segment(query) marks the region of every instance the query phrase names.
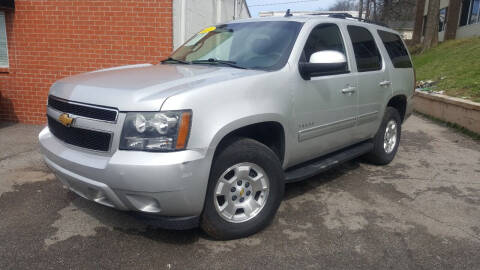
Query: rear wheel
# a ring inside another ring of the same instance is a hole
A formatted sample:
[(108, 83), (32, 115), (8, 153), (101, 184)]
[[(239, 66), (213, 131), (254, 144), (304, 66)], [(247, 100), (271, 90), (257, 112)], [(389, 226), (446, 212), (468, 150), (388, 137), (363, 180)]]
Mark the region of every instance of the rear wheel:
[(374, 147), (372, 151), (365, 156), (368, 161), (374, 164), (381, 165), (385, 165), (391, 162), (395, 156), (398, 149), (399, 144), (401, 135), (401, 120), (399, 112), (395, 108), (391, 107), (387, 107), (381, 124), (379, 129), (377, 133), (373, 139)]
[(223, 240), (244, 237), (257, 232), (269, 224), (273, 218), (283, 197), (284, 189), (284, 177), (280, 162), (275, 153), (266, 146), (254, 140), (245, 138), (239, 138), (234, 140), (217, 155), (213, 162), (201, 225), (204, 231), (214, 238)]

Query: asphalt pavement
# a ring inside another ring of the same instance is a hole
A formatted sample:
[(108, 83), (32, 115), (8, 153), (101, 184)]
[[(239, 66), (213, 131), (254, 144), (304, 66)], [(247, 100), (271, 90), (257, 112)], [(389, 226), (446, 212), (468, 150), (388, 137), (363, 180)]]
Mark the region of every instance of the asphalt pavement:
[(400, 148), (395, 160), (387, 166), (373, 166), (358, 160), (351, 161), (320, 175), (299, 183), (287, 185), (286, 196), (272, 225), (261, 232), (248, 238), (230, 241), (213, 241), (199, 229), (185, 231), (169, 231), (150, 227), (126, 213), (87, 201), (66, 190), (45, 165), (39, 152), (37, 136), (42, 127), (20, 124), (0, 123), (0, 269), (261, 269), (480, 269), (480, 143), (456, 131), (414, 115), (404, 125)]

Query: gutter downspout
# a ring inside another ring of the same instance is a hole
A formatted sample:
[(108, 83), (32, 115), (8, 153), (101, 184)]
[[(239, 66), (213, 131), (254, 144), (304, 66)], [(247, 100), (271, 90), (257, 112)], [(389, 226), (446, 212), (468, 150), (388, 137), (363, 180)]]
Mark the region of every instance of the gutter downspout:
[(233, 16), (233, 20), (236, 20), (237, 15), (236, 17), (237, 9), (237, 0), (234, 0), (234, 9), (233, 14), (234, 12)]

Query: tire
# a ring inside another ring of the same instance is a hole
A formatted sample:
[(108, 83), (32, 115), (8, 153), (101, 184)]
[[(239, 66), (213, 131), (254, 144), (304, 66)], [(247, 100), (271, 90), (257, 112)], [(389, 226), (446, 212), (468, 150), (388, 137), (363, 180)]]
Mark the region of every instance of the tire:
[[(283, 198), (284, 192), (284, 173), (277, 155), (270, 149), (262, 143), (248, 138), (234, 138), (217, 154), (213, 161), (205, 201), (204, 210), (201, 219), (201, 228), (210, 236), (219, 240), (227, 240), (245, 237), (253, 234), (261, 230), (271, 223)], [(261, 204), (255, 211), (251, 210)]]
[[(374, 147), (372, 151), (366, 155), (365, 154), (365, 159), (369, 162), (376, 165), (385, 165), (390, 163), (394, 158), (398, 149), (399, 144), (401, 136), (401, 118), (399, 112), (395, 108), (391, 107), (387, 107), (381, 124), (378, 131), (373, 139)], [(393, 122), (396, 126), (395, 133), (396, 138), (394, 144), (387, 144), (391, 147), (386, 146), (385, 141), (386, 135), (387, 137), (386, 131), (387, 127), (392, 126), (388, 125)]]

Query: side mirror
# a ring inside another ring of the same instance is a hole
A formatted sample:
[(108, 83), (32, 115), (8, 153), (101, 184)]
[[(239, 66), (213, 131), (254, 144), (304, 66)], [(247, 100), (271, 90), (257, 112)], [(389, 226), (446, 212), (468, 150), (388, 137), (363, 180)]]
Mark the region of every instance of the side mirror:
[(310, 80), (312, 77), (329, 75), (340, 74), (348, 72), (347, 67), (347, 62), (346, 58), (344, 54), (340, 52), (331, 50), (323, 50), (325, 51), (314, 52), (310, 57), (309, 62), (299, 62), (299, 70), (302, 77), (306, 80)]

